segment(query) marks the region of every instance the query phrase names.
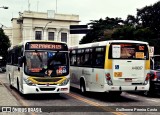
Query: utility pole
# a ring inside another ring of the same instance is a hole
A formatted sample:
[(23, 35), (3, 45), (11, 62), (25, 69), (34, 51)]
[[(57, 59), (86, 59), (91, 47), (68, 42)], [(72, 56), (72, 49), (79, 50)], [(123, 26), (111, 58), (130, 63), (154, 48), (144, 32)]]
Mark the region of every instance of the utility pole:
[(30, 11), (30, 4), (29, 0), (28, 1), (28, 11)]
[(38, 9), (39, 1), (37, 1), (37, 11), (38, 13)]
[(57, 12), (57, 0), (56, 1), (56, 14)]
[(53, 22), (51, 21), (49, 21), (49, 23), (48, 21), (43, 29), (43, 40), (45, 36), (44, 35), (44, 31), (48, 24)]

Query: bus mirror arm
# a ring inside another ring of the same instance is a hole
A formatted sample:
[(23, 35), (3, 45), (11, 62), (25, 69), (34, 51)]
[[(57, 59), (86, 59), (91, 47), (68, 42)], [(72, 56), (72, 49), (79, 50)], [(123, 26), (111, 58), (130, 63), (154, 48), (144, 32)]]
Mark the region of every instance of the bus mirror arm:
[(18, 67), (22, 67), (22, 65), (25, 61), (25, 56), (22, 56), (18, 58)]

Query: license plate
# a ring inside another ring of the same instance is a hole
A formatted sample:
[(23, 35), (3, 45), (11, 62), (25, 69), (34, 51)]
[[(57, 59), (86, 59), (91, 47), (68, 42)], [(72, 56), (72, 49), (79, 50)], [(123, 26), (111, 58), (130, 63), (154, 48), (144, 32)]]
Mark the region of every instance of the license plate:
[(130, 78), (125, 78), (125, 82), (132, 82), (132, 79)]
[(114, 77), (122, 77), (122, 72), (114, 72)]

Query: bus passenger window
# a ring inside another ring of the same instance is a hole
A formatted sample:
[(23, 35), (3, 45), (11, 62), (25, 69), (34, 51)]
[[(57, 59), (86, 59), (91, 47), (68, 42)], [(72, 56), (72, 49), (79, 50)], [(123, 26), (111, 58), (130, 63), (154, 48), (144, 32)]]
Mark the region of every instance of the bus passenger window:
[(103, 61), (104, 59), (102, 54), (98, 54), (96, 60), (96, 65), (99, 66), (103, 66)]
[(95, 53), (94, 57), (95, 59), (93, 63), (93, 66), (100, 68), (103, 68), (104, 66), (104, 62), (105, 58), (103, 57), (105, 57), (105, 53), (104, 48), (97, 48), (95, 49)]
[(77, 57), (77, 65), (80, 65), (80, 57)]

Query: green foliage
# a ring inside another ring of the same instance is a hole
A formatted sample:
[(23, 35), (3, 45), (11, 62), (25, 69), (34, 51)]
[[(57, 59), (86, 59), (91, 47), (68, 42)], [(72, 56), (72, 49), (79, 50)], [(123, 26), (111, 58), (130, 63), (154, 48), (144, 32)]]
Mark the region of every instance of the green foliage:
[(160, 37), (160, 18), (159, 20), (160, 14), (160, 1), (158, 2), (153, 5), (147, 6), (141, 9), (138, 9), (137, 12), (137, 18), (139, 21), (140, 22), (141, 22), (143, 28), (146, 28), (147, 27), (152, 30), (155, 34), (157, 38)]
[(91, 22), (88, 24), (92, 29), (89, 33), (85, 34), (87, 35), (85, 36), (81, 39), (80, 44), (88, 43), (98, 41), (102, 38), (103, 38), (105, 33), (104, 33), (107, 29), (111, 29), (109, 30), (120, 27), (122, 25), (118, 24), (124, 21), (119, 18), (112, 18), (106, 17), (106, 18), (105, 20), (101, 19), (99, 20), (95, 20)]
[(128, 15), (126, 20), (121, 20), (121, 18), (112, 18), (106, 17), (104, 21), (103, 19), (98, 20), (94, 20), (88, 24), (93, 29), (88, 33), (81, 39), (80, 44), (88, 43), (98, 41), (111, 40), (109, 39), (120, 40), (118, 39), (127, 40), (136, 40), (149, 42), (150, 46), (154, 46), (155, 48), (155, 54), (160, 54), (160, 44), (159, 46), (160, 40), (160, 1), (154, 4), (155, 5), (146, 6), (140, 9), (137, 9), (137, 14), (136, 16)]
[(129, 40), (129, 39), (133, 40), (134, 38), (134, 34), (135, 28), (131, 26), (124, 26), (118, 29), (112, 34), (112, 38), (116, 40), (120, 39), (123, 40), (127, 40), (125, 39)]
[(10, 41), (7, 35), (6, 36), (2, 28), (0, 28), (0, 56), (1, 56), (5, 59), (6, 59), (7, 51), (10, 46), (11, 46)]

